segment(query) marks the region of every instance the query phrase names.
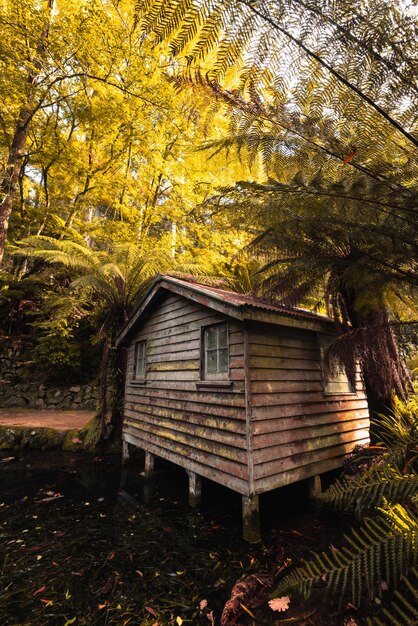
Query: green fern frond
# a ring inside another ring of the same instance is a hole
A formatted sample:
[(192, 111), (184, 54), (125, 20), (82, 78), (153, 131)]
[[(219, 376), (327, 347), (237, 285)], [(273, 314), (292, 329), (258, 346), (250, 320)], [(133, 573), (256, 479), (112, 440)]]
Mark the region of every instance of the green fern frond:
[(414, 474), (404, 475), (394, 467), (384, 465), (371, 468), (360, 476), (352, 477), (347, 476), (331, 485), (324, 493), (319, 496), (320, 501), (340, 510), (352, 510), (359, 516), (379, 505), (383, 498), (392, 502), (408, 503), (418, 492), (418, 476)]
[(308, 598), (314, 584), (324, 581), (327, 592), (338, 594), (341, 600), (345, 594), (350, 594), (352, 603), (359, 605), (364, 595), (364, 585), (370, 595), (379, 592), (379, 586), (382, 580), (396, 583), (402, 575), (406, 575), (409, 569), (417, 564), (418, 553), (417, 538), (418, 518), (398, 505), (390, 518), (389, 510), (375, 518), (366, 518), (360, 528), (344, 536), (345, 544), (341, 549), (333, 548), (326, 553), (314, 554), (310, 561), (303, 560), (301, 565), (282, 580), (273, 592), (272, 597), (279, 597), (286, 594), (294, 594)]
[(379, 617), (371, 617), (367, 618), (367, 626), (401, 626), (418, 624), (418, 596), (417, 592), (418, 586), (418, 570), (412, 567), (407, 576), (402, 577), (399, 587), (394, 593), (394, 597), (389, 606), (382, 609), (384, 617), (384, 621)]

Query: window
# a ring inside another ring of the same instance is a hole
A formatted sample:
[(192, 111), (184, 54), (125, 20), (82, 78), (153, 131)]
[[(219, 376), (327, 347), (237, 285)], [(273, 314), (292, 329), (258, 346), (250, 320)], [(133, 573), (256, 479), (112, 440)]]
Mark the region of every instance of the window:
[(338, 394), (355, 393), (355, 388), (352, 382), (348, 377), (345, 369), (343, 365), (335, 364), (333, 371), (325, 373), (324, 366), (324, 361), (326, 352), (335, 339), (335, 336), (325, 335), (319, 335), (319, 342), (322, 368), (322, 372), (325, 394)]
[(203, 347), (202, 352), (202, 378), (208, 380), (227, 380), (229, 377), (229, 361), (228, 338), (228, 327), (227, 323), (223, 323), (204, 327), (202, 330)]
[(146, 340), (136, 342), (135, 347), (134, 375), (134, 380), (144, 380), (146, 372)]

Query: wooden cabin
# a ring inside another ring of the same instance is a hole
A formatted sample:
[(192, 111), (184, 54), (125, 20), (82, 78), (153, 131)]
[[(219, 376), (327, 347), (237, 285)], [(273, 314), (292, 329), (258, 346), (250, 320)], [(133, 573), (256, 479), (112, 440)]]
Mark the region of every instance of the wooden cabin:
[(128, 346), (128, 358), (123, 430), (124, 458), (129, 454), (129, 444), (146, 450), (146, 475), (151, 472), (155, 455), (181, 466), (189, 473), (190, 499), (193, 504), (200, 496), (200, 481), (203, 476), (242, 494), (244, 538), (256, 540), (259, 532), (258, 511), (258, 494), (308, 478), (317, 486), (320, 474), (342, 466), (343, 456), (357, 444), (366, 444), (369, 439), (369, 414), (361, 372), (351, 383), (342, 367), (326, 377), (322, 365), (324, 352), (335, 336), (335, 326), (329, 318), (304, 309), (269, 305), (248, 296), (168, 276), (160, 276), (155, 281), (137, 309), (120, 333), (118, 341)]

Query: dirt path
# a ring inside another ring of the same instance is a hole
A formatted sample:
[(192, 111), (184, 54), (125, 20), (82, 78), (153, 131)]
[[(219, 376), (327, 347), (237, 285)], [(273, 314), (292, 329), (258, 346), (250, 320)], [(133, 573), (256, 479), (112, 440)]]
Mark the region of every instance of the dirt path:
[(57, 430), (63, 430), (80, 429), (95, 415), (95, 411), (90, 411), (82, 410), (78, 411), (66, 410), (55, 410), (17, 409), (12, 408), (10, 409), (0, 409), (0, 426), (6, 426), (11, 427), (16, 426), (32, 428), (41, 427), (53, 428)]

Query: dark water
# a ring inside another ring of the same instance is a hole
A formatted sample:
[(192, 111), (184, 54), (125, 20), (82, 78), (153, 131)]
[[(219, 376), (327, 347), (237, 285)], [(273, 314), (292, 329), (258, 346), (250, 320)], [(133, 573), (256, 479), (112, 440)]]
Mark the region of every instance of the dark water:
[[(15, 456), (7, 452), (0, 456), (0, 549), (1, 561), (0, 584), (0, 625), (19, 626), (116, 624), (122, 626), (181, 624), (209, 624), (208, 614), (212, 611), (218, 625), (223, 607), (236, 580), (254, 573), (275, 573), (288, 538), (303, 537), (304, 546), (316, 547), (317, 522), (309, 512), (307, 504), (307, 486), (303, 484), (265, 495), (260, 499), (265, 543), (251, 546), (241, 540), (241, 496), (209, 481), (204, 481), (202, 508), (198, 511), (188, 508), (188, 480), (185, 471), (164, 461), (157, 462), (155, 475), (151, 482), (142, 477), (142, 460), (140, 455), (127, 470), (122, 470), (116, 457), (33, 451)], [(303, 533), (294, 529), (304, 519)], [(201, 610), (198, 603), (207, 600), (207, 607)], [(242, 623), (251, 623), (251, 618), (244, 616)]]

